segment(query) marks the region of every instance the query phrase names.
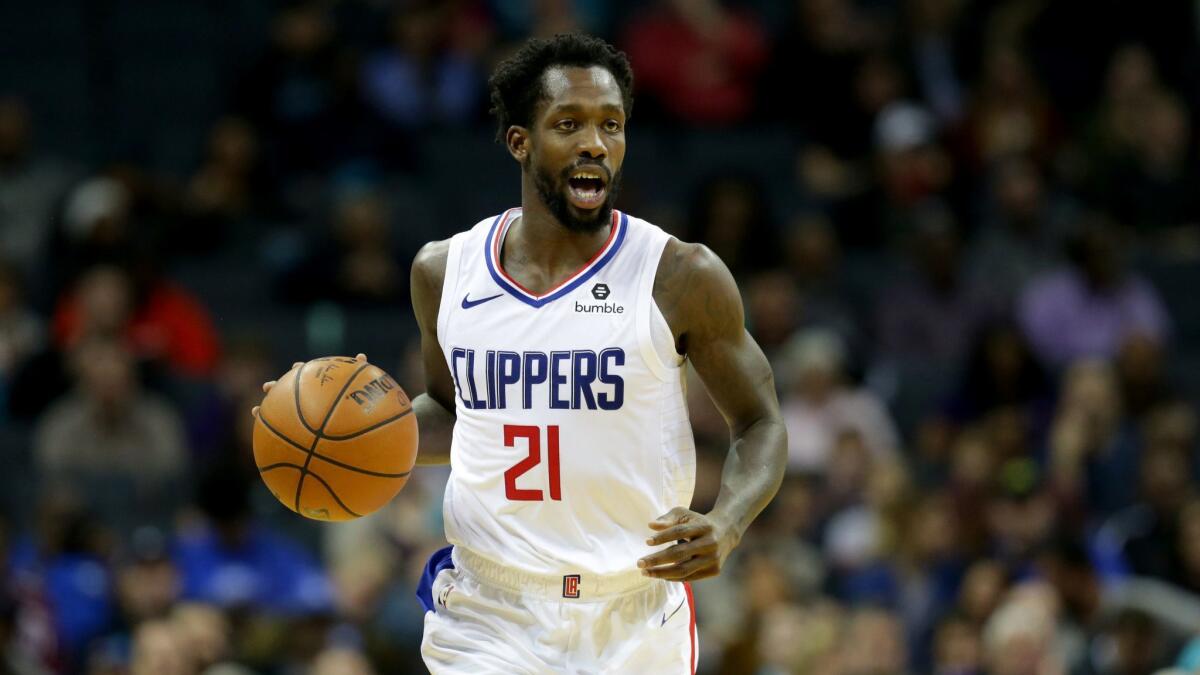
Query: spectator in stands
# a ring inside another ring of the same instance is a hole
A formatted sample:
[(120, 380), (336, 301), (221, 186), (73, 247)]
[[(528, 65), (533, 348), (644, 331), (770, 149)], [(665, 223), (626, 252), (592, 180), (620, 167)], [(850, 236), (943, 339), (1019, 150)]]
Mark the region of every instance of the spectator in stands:
[(977, 628), (981, 628), (1000, 605), (1009, 586), (1010, 578), (1002, 564), (991, 558), (978, 558), (967, 570), (959, 588), (956, 609), (964, 618)]
[[(365, 138), (359, 138), (361, 112), (358, 108), (357, 77), (337, 34), (337, 28), (325, 3), (314, 0), (303, 0), (284, 5), (273, 18), (269, 47), (234, 89), (234, 112), (249, 119), (262, 136), (271, 167), (279, 172), (281, 179), (300, 178), (325, 170), (368, 146)], [(303, 204), (303, 195), (289, 195)]]
[(1178, 565), (1178, 571), (1172, 579), (1178, 585), (1194, 594), (1200, 595), (1200, 499), (1192, 499), (1179, 513), (1174, 555)]
[(363, 94), (372, 110), (388, 124), (403, 129), (422, 129), (433, 126), (454, 127), (473, 121), (480, 114), (483, 76), (472, 55), (455, 44), (450, 33), (449, 7), (429, 2), (411, 5), (397, 12), (391, 20), (391, 44), (367, 58), (361, 72)]
[(951, 0), (919, 0), (905, 4), (907, 48), (913, 65), (914, 77), (923, 97), (939, 120), (948, 125), (957, 124), (965, 113), (966, 91), (963, 80), (963, 50), (960, 37), (965, 10), (964, 4)]
[(1014, 155), (1026, 155), (1040, 162), (1050, 158), (1059, 140), (1058, 122), (1024, 54), (1017, 46), (1000, 43), (987, 48), (983, 56), (981, 81), (973, 93), (966, 122), (970, 156), (977, 169), (985, 169), (998, 159)]
[(1074, 672), (1126, 673), (1147, 672), (1168, 665), (1171, 653), (1167, 647), (1191, 635), (1200, 623), (1200, 598), (1157, 580), (1134, 577), (1103, 583), (1093, 566), (1081, 541), (1074, 538), (1067, 538), (1056, 542), (1040, 555), (1038, 562), (1039, 574), (1056, 589), (1061, 608), (1060, 631), (1068, 648), (1062, 653)]
[(195, 672), (205, 673), (230, 657), (231, 650), (231, 627), (228, 617), (219, 609), (213, 606), (200, 603), (184, 603), (174, 606), (170, 615), (172, 626), (180, 638), (185, 650), (191, 656), (191, 665)]
[(989, 552), (990, 543), (986, 517), (989, 499), (993, 493), (994, 477), (997, 469), (1004, 462), (988, 435), (979, 425), (963, 429), (953, 440), (947, 465), (926, 469), (927, 475), (926, 485), (935, 486), (945, 483), (949, 498), (953, 501), (958, 524), (960, 548), (972, 557), (978, 557)]
[[(38, 545), (50, 543), (41, 536), (48, 528), (22, 528), (10, 523), (7, 517), (0, 521), (0, 574), (4, 581), (0, 586), (0, 646), (0, 667), (7, 667), (16, 674), (46, 675), (55, 671), (60, 660), (57, 653), (58, 643), (46, 585), (43, 581), (37, 555)], [(42, 494), (38, 498), (43, 504), (47, 501)], [(45, 551), (51, 550), (52, 546), (40, 546)]]
[(848, 160), (861, 158), (856, 149), (862, 141), (841, 124), (841, 117), (854, 106), (854, 74), (865, 54), (886, 45), (886, 21), (859, 2), (852, 0), (798, 0), (793, 2), (791, 16), (780, 38), (776, 40), (765, 80), (782, 85), (765, 88), (765, 113), (798, 126), (813, 142), (829, 151), (832, 157)]
[(1049, 437), (1050, 462), (1059, 499), (1079, 517), (1086, 515), (1106, 516), (1132, 503), (1137, 495), (1137, 483), (1128, 479), (1137, 474), (1137, 459), (1140, 449), (1136, 435), (1125, 417), (1115, 374), (1109, 364), (1097, 361), (1082, 361), (1072, 365), (1065, 374), (1058, 406)]
[(351, 190), (339, 197), (333, 209), (333, 218), (328, 235), (312, 242), (307, 257), (277, 280), (277, 288), (284, 297), (294, 302), (310, 303), (319, 300), (329, 300), (350, 305), (370, 307), (390, 306), (407, 298), (408, 275), (402, 267), (401, 260), (410, 260), (412, 256), (398, 250), (392, 234), (391, 208), (382, 194), (369, 190)]
[(735, 276), (741, 278), (753, 271), (760, 271), (779, 262), (780, 245), (778, 232), (772, 219), (762, 183), (755, 176), (735, 173), (723, 173), (703, 179), (694, 191), (687, 235), (693, 240), (704, 241), (722, 260)]
[(1083, 138), (1088, 162), (1084, 168), (1098, 197), (1102, 196), (1104, 180), (1115, 171), (1117, 166), (1127, 161), (1134, 153), (1145, 124), (1143, 116), (1147, 101), (1163, 94), (1163, 87), (1153, 55), (1144, 45), (1134, 43), (1124, 45), (1114, 51), (1109, 61), (1103, 84), (1103, 96), (1097, 103), (1090, 126)]
[[(916, 223), (929, 216), (931, 203), (941, 208), (956, 179), (955, 166), (943, 145), (935, 118), (923, 107), (910, 101), (891, 102), (875, 115), (870, 137), (872, 141), (869, 167), (860, 177), (852, 176), (845, 180), (851, 186), (842, 194), (834, 194), (830, 207), (843, 245), (859, 249), (876, 249), (903, 240), (907, 234), (920, 227)], [(807, 155), (802, 161), (802, 172), (811, 178)]]
[(871, 462), (854, 435), (844, 436), (826, 479), (827, 484), (821, 495), (821, 507), (826, 518), (822, 531), (822, 554), (829, 567), (829, 580), (827, 586), (835, 597), (851, 605), (871, 605), (898, 606), (899, 580), (891, 554), (895, 552), (900, 536), (897, 526), (913, 497), (912, 486), (906, 469), (899, 462)]
[(935, 675), (979, 675), (983, 673), (981, 637), (977, 626), (961, 614), (949, 613), (939, 620), (933, 638), (931, 673)]
[(957, 224), (945, 205), (932, 203), (919, 209), (910, 241), (913, 264), (900, 279), (882, 292), (877, 311), (879, 355), (886, 359), (913, 360), (950, 366), (961, 363), (978, 328), (993, 314), (982, 298), (982, 291), (971, 285), (963, 269), (962, 246)]
[(867, 338), (864, 328), (863, 306), (867, 304), (862, 297), (864, 291), (853, 283), (843, 261), (843, 254), (831, 221), (824, 215), (817, 213), (804, 213), (793, 218), (784, 237), (784, 256), (786, 268), (793, 280), (799, 293), (800, 326), (822, 326), (832, 329), (845, 340), (852, 353), (867, 353)]
[(258, 134), (244, 118), (228, 116), (219, 120), (210, 131), (205, 156), (185, 186), (181, 205), (186, 225), (174, 229), (174, 243), (182, 253), (213, 252), (229, 244), (228, 237), (237, 233), (233, 226), (245, 223), (246, 219), (268, 217), (277, 213), (275, 188), (262, 162)]
[(250, 489), (262, 489), (250, 482), (259, 480), (243, 468), (233, 463), (212, 464), (205, 469), (196, 488), (196, 502), (200, 517), (179, 531), (173, 548), (173, 557), (181, 575), (183, 598), (230, 609), (270, 612), (299, 617), (326, 613), (332, 606), (331, 588), (325, 573), (307, 550), (253, 518), (250, 509)]
[(859, 436), (869, 456), (875, 461), (889, 461), (896, 458), (900, 449), (899, 434), (883, 403), (867, 389), (852, 385), (846, 378), (847, 357), (844, 342), (832, 331), (813, 328), (800, 332), (793, 338), (786, 351), (780, 376), (787, 390), (781, 406), (789, 434), (789, 471), (823, 474), (831, 460), (841, 434), (851, 430)]
[(1010, 590), (1005, 600), (988, 619), (983, 631), (984, 659), (988, 675), (1066, 675), (1067, 671), (1055, 649), (1055, 638), (1057, 627), (1057, 608), (1053, 591), (1042, 586), (1026, 585)]
[(1009, 577), (1019, 578), (1032, 572), (1035, 557), (1042, 547), (1049, 543), (1060, 529), (1059, 516), (1051, 486), (1032, 459), (1009, 459), (1000, 466), (993, 480), (993, 491), (986, 506), (985, 519), (988, 529), (988, 542), (992, 554), (1003, 566), (1004, 573)]
[(72, 368), (77, 384), (73, 391), (67, 392), (38, 420), (33, 456), (44, 486), (66, 486), (85, 497), (90, 509), (119, 531), (127, 533), (143, 522), (166, 524), (185, 496), (180, 489), (187, 458), (182, 422), (177, 412), (163, 398), (144, 392), (138, 384), (133, 355), (115, 339), (96, 335), (82, 341), (72, 350)]
[(895, 606), (903, 622), (908, 650), (920, 671), (928, 671), (932, 662), (932, 650), (937, 623), (953, 606), (965, 569), (959, 522), (963, 516), (955, 511), (953, 502), (946, 493), (938, 491), (917, 497), (912, 504), (898, 510), (890, 524), (893, 553), (888, 557), (892, 567), (888, 571), (897, 594)]
[(361, 651), (343, 647), (325, 649), (318, 654), (311, 668), (311, 675), (374, 675), (376, 671)]
[(132, 220), (134, 196), (130, 188), (124, 181), (106, 174), (97, 174), (80, 183), (67, 195), (55, 248), (55, 264), (49, 284), (52, 291), (57, 293), (75, 283), (81, 273), (96, 265), (124, 263), (138, 244), (137, 225)]
[(86, 271), (72, 290), (59, 299), (52, 325), (54, 340), (60, 349), (69, 350), (82, 339), (95, 334), (119, 335), (138, 359), (162, 364), (172, 372), (187, 377), (209, 376), (219, 360), (218, 338), (207, 310), (191, 292), (154, 273), (154, 262), (146, 261), (134, 267), (131, 274), (121, 267), (99, 266)]
[(270, 347), (259, 336), (247, 334), (232, 337), (216, 369), (213, 381), (204, 383), (182, 396), (188, 429), (189, 443), (197, 463), (201, 464), (235, 457), (248, 468), (252, 460), (251, 442), (254, 418), (243, 414), (247, 406), (257, 405), (262, 399), (261, 383), (274, 377), (275, 364), (270, 355)]
[(978, 332), (964, 365), (961, 379), (947, 405), (947, 412), (951, 419), (960, 424), (971, 424), (1002, 408), (1014, 407), (1032, 418), (1035, 426), (1042, 424), (1049, 413), (1052, 391), (1052, 381), (1032, 352), (1031, 348), (1015, 324), (1003, 321), (984, 325)]
[(1146, 97), (1137, 105), (1136, 130), (1130, 154), (1111, 167), (1101, 186), (1101, 193), (1114, 216), (1149, 236), (1161, 236), (1188, 225), (1194, 232), (1200, 224), (1200, 193), (1194, 188), (1200, 180), (1192, 147), (1192, 128), (1187, 109), (1180, 98), (1171, 94), (1157, 92)]
[[(887, 50), (876, 47), (863, 55), (854, 57), (850, 82), (838, 85), (848, 89), (846, 101), (834, 108), (841, 91), (830, 91), (828, 96), (820, 95), (821, 101), (814, 101), (810, 96), (803, 104), (804, 108), (826, 109), (826, 115), (837, 111), (833, 120), (812, 120), (815, 126), (804, 130), (812, 137), (806, 137), (797, 157), (797, 166), (800, 182), (811, 195), (823, 202), (838, 202), (850, 199), (869, 189), (871, 176), (871, 156), (874, 149), (874, 130), (882, 111), (909, 93), (903, 67)], [(799, 82), (809, 86), (808, 79), (796, 79), (796, 71), (786, 71), (773, 74), (785, 82)], [(792, 109), (791, 118), (809, 119), (810, 112)], [(793, 103), (776, 101), (771, 105), (791, 107)]]
[(18, 366), (28, 358), (44, 348), (46, 339), (44, 323), (32, 310), (26, 302), (24, 287), (16, 267), (0, 259), (0, 411), (3, 411), (9, 384)]
[(1062, 367), (1080, 357), (1113, 358), (1124, 342), (1137, 334), (1160, 343), (1167, 339), (1170, 328), (1170, 318), (1155, 288), (1142, 277), (1125, 269), (1124, 242), (1110, 222), (1093, 214), (1084, 220), (1080, 232), (1068, 242), (1069, 264), (1038, 278), (1025, 290), (1019, 301), (1019, 318), (1022, 328), (1042, 362), (1053, 367)]
[[(1197, 495), (1192, 449), (1195, 441), (1194, 427), (1184, 445), (1178, 444), (1164, 427), (1175, 426), (1166, 419), (1179, 414), (1164, 410), (1155, 415), (1147, 425), (1145, 447), (1139, 458), (1138, 484), (1140, 501), (1113, 515), (1098, 533), (1096, 546), (1103, 564), (1100, 571), (1110, 577), (1131, 574), (1169, 580), (1178, 583), (1179, 561), (1175, 555), (1180, 517), (1189, 500)], [(1181, 412), (1195, 419), (1190, 407), (1184, 406)]]
[(953, 165), (941, 146), (936, 121), (925, 107), (906, 101), (898, 101), (889, 104), (879, 112), (872, 130), (879, 182), (885, 199), (898, 207), (908, 208), (925, 203), (929, 198), (938, 196), (948, 188), (953, 178)]
[(19, 264), (22, 274), (30, 273), (44, 256), (55, 213), (74, 176), (74, 170), (60, 161), (34, 154), (31, 115), (25, 103), (20, 99), (0, 96), (0, 256)]
[(115, 588), (122, 621), (129, 628), (148, 620), (166, 617), (181, 594), (179, 573), (169, 556), (166, 537), (158, 528), (144, 527), (134, 532), (129, 544), (130, 559), (116, 569)]
[(1142, 422), (1148, 414), (1177, 398), (1176, 383), (1166, 375), (1166, 357), (1163, 344), (1145, 335), (1138, 334), (1131, 336), (1123, 342), (1114, 362), (1125, 413), (1135, 422)]
[(967, 267), (972, 282), (986, 288), (990, 304), (1008, 313), (1012, 311), (1016, 300), (1025, 286), (1060, 263), (1069, 207), (1052, 193), (1040, 168), (1027, 156), (1011, 156), (995, 161), (987, 181), (988, 191), (980, 227), (970, 247)]
[(75, 672), (83, 666), (89, 644), (108, 630), (115, 607), (111, 573), (106, 561), (112, 554), (110, 522), (78, 493), (47, 486), (37, 504), (38, 512), (28, 525), (29, 529), (14, 541), (8, 560), (8, 571), (20, 597), (25, 603), (21, 618), (31, 621), (30, 630), (50, 630), (50, 634), (20, 635), (20, 644), (43, 649), (42, 662), (57, 672)]
[[(856, 59), (850, 72), (850, 82), (840, 85), (849, 89), (849, 97), (837, 118), (826, 122), (827, 126), (806, 130), (814, 136), (805, 139), (811, 144), (801, 153), (800, 164), (802, 175), (810, 187), (823, 196), (836, 196), (839, 192), (851, 191), (860, 174), (868, 164), (873, 148), (873, 130), (881, 112), (889, 106), (910, 94), (904, 67), (887, 49), (874, 48)], [(840, 171), (843, 175), (842, 181), (830, 181), (834, 174), (822, 174), (820, 169)], [(795, 72), (776, 74), (786, 82), (796, 82)], [(819, 108), (823, 105), (816, 102), (815, 107)], [(805, 114), (799, 113), (803, 120)]]
[(802, 311), (801, 298), (791, 275), (780, 269), (773, 269), (753, 275), (744, 286), (746, 320), (752, 326), (757, 341), (773, 365), (778, 364), (783, 356), (787, 342), (791, 338), (799, 323)]
[(138, 627), (134, 635), (129, 670), (130, 675), (192, 675), (196, 672), (183, 637), (169, 620), (160, 619), (145, 622)]
[[(908, 672), (909, 656), (904, 637), (903, 624), (896, 614), (885, 609), (867, 607), (855, 610), (849, 618), (841, 644), (838, 658), (839, 672), (848, 675), (868, 675), (876, 673), (903, 675)], [(870, 648), (863, 647), (870, 644)]]
[(166, 618), (179, 596), (178, 572), (166, 554), (166, 538), (161, 530), (151, 527), (137, 528), (130, 539), (125, 558), (114, 564), (112, 584), (116, 605), (106, 627), (106, 634), (89, 645), (88, 654), (89, 672), (127, 672), (130, 647), (134, 632), (143, 623)]
[(768, 36), (753, 14), (723, 6), (719, 0), (664, 0), (653, 9), (633, 19), (627, 27), (624, 42), (635, 72), (638, 89), (659, 109), (672, 118), (698, 126), (728, 125), (746, 121), (754, 108), (758, 80), (768, 57)]

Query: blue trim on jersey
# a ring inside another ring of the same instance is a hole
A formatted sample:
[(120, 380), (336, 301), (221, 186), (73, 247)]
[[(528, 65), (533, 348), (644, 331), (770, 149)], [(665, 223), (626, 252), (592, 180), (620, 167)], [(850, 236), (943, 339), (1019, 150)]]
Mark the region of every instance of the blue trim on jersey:
[(425, 611), (436, 611), (432, 594), (432, 585), (438, 574), (443, 570), (448, 568), (453, 569), (454, 565), (451, 555), (453, 546), (447, 546), (433, 553), (429, 559), (422, 573), (416, 592), (416, 597)]
[(485, 258), (490, 273), (495, 282), (504, 290), (521, 301), (535, 308), (539, 308), (552, 301), (569, 294), (589, 279), (612, 259), (621, 247), (627, 231), (627, 214), (620, 212), (620, 221), (615, 241), (607, 253), (575, 280), (548, 295), (536, 298), (532, 298), (526, 293), (510, 284), (496, 268), (499, 262), (492, 263), (492, 247), (498, 226), (505, 214), (498, 215), (492, 225), (485, 243)]

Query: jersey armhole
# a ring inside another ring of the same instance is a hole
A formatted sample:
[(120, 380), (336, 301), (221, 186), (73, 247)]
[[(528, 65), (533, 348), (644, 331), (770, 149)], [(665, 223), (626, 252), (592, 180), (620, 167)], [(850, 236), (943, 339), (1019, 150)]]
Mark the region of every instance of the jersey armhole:
[(665, 246), (671, 237), (664, 234), (654, 239), (647, 248), (646, 259), (639, 282), (637, 296), (639, 300), (636, 322), (639, 347), (644, 360), (650, 369), (661, 381), (672, 381), (677, 374), (672, 372), (679, 369), (683, 365), (684, 357), (675, 352), (674, 337), (669, 325), (653, 297), (653, 290), (657, 272)]
[(469, 231), (456, 234), (451, 238), (447, 255), (446, 266), (437, 319), (437, 336), (440, 348), (445, 352), (450, 313), (454, 310), (454, 299), (457, 295), (460, 276), (460, 266), (464, 239)]

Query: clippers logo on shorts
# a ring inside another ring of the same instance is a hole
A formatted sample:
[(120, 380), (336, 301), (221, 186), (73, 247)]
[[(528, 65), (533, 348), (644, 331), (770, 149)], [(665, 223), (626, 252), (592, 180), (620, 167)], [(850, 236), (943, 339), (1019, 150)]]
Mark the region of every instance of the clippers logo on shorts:
[(563, 580), (563, 598), (569, 598), (576, 599), (580, 597), (579, 591), (580, 575), (576, 574), (574, 575), (564, 575)]

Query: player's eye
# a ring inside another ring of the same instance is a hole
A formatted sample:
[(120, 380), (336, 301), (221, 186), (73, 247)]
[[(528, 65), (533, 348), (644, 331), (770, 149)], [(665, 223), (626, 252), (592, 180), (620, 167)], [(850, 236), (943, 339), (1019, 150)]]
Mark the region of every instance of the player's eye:
[(619, 132), (621, 129), (621, 124), (615, 120), (610, 119), (605, 122), (605, 127), (606, 131), (613, 133)]
[(558, 122), (554, 127), (558, 129), (564, 131), (571, 131), (577, 128), (576, 120), (565, 119)]

